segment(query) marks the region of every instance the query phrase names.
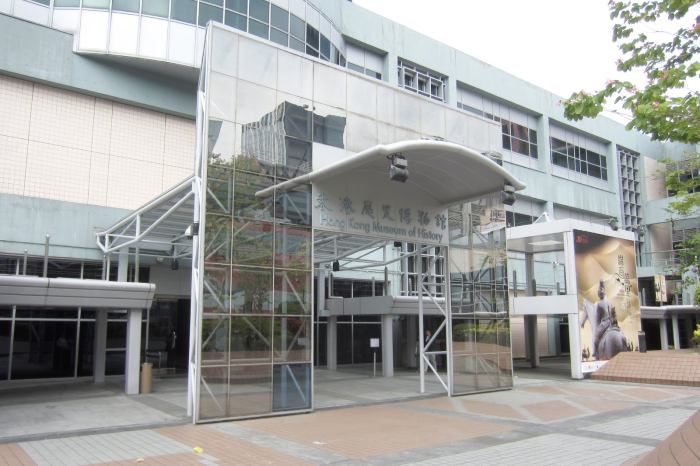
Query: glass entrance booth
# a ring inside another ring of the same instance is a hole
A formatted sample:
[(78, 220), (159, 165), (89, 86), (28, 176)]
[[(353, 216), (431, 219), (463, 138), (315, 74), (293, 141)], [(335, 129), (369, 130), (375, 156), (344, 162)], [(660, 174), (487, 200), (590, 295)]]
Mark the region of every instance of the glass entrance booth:
[[(499, 126), (328, 63), (283, 49), (217, 24), (208, 25), (198, 91), (192, 289), (192, 338), (189, 363), (189, 407), (195, 422), (310, 411), (316, 406), (314, 392), (315, 370), (338, 371), (350, 341), (367, 346), (367, 353), (379, 359), (379, 377), (392, 378), (396, 365), (413, 370), (417, 395), (431, 382), (450, 395), (512, 387), (512, 368), (509, 321), (504, 201), (526, 187), (486, 155), (464, 146), (471, 142), (482, 150), (499, 147)], [(359, 340), (344, 336), (346, 322), (374, 324), (373, 332), (356, 329)], [(341, 297), (340, 277), (355, 284)], [(420, 138), (432, 134), (443, 140)]]
[[(641, 329), (641, 319), (636, 268), (636, 236), (632, 231), (614, 230), (607, 226), (571, 219), (562, 219), (535, 223), (507, 229), (508, 249), (511, 259), (511, 290), (510, 316), (523, 317), (526, 357), (532, 369), (539, 366), (538, 341), (548, 335), (538, 335), (537, 316), (567, 316), (571, 378), (580, 379), (596, 371), (619, 352), (638, 350), (638, 333)], [(561, 267), (564, 274), (552, 273)], [(551, 282), (556, 280), (556, 286), (546, 286)]]

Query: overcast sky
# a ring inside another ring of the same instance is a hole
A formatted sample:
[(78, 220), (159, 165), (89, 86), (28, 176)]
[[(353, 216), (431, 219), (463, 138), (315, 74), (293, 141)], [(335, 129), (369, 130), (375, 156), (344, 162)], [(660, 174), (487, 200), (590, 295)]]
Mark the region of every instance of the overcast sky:
[(616, 75), (615, 62), (618, 56), (616, 47), (612, 42), (612, 26), (606, 0), (359, 0), (354, 3), (436, 39), (563, 97), (568, 97), (572, 92), (584, 89), (590, 91), (597, 90)]

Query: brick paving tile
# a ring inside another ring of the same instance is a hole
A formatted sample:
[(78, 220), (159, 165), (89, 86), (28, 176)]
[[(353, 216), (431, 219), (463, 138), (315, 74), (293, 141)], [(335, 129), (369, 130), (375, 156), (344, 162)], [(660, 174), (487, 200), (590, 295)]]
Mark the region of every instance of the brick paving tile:
[(244, 427), (265, 432), (299, 443), (340, 454), (348, 458), (362, 459), (419, 448), (427, 448), (486, 435), (492, 435), (512, 430), (512, 426), (425, 413), (418, 414), (402, 407), (370, 406), (317, 412), (312, 414), (290, 416), (283, 418), (250, 420), (241, 422)]
[(633, 388), (624, 389), (619, 392), (630, 395), (641, 400), (654, 402), (659, 401), (663, 401), (678, 397), (676, 395), (668, 392), (668, 391), (652, 388), (638, 387)]
[(26, 453), (19, 444), (14, 443), (10, 444), (0, 444), (0, 465), (17, 466), (34, 465), (36, 464)]
[(164, 466), (168, 465), (177, 466), (187, 466), (201, 463), (204, 458), (194, 453), (180, 453), (141, 458), (136, 458), (132, 460), (125, 460), (112, 462), (98, 463), (101, 466), (132, 466), (136, 465), (151, 466)]
[(567, 393), (559, 388), (546, 385), (542, 386), (531, 386), (523, 387), (523, 390), (530, 392), (537, 393), (549, 394), (560, 395), (566, 395)]
[(541, 420), (547, 422), (560, 420), (581, 415), (584, 413), (567, 402), (559, 400), (554, 400), (550, 401), (523, 405), (523, 407), (529, 411)]
[(588, 409), (598, 412), (603, 412), (616, 411), (628, 409), (631, 407), (630, 403), (625, 403), (612, 401), (608, 401), (604, 399), (582, 398), (572, 399), (571, 401), (583, 406)]
[(474, 413), (498, 417), (513, 419), (523, 419), (523, 416), (510, 406), (504, 404), (467, 400), (460, 400), (467, 410)]
[(310, 463), (269, 448), (262, 447), (253, 443), (238, 439), (220, 431), (204, 426), (187, 425), (157, 429), (156, 432), (189, 446), (193, 448), (198, 447), (203, 449), (203, 454), (217, 459), (216, 464), (254, 464), (258, 465), (267, 464), (296, 466), (297, 465), (306, 465)]
[(619, 399), (622, 398), (628, 401), (629, 397), (620, 397), (615, 391), (603, 389), (595, 387), (588, 387), (584, 388), (580, 387), (573, 387), (569, 386), (563, 389), (567, 395), (575, 394), (581, 397), (590, 397), (596, 399), (604, 399), (609, 400), (617, 398)]

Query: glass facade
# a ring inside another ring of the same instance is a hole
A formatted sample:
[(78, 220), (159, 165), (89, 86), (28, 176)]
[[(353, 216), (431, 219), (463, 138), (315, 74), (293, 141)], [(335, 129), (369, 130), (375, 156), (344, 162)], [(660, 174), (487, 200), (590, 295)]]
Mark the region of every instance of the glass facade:
[(455, 395), (485, 390), (512, 387), (512, 364), (508, 297), (506, 236), (505, 221), (495, 230), (491, 219), (504, 217), (504, 207), (498, 195), (491, 195), (475, 201), (451, 207), (448, 216), (450, 238), (449, 269), (452, 336), (452, 359), (453, 369), (452, 390)]
[[(199, 172), (204, 182), (200, 214), (200, 260), (194, 259), (195, 276), (201, 275), (201, 299), (198, 347), (200, 358), (196, 417), (197, 421), (246, 417), (312, 409), (313, 360), (325, 357), (319, 349), (313, 354), (314, 330), (326, 332), (324, 318), (313, 315), (313, 256), (312, 203), (310, 186), (303, 183), (285, 192), (271, 190), (266, 197), (255, 193), (312, 171), (314, 163), (326, 164), (376, 145), (435, 135), (462, 144), (465, 133), (493, 130), (492, 124), (463, 115), (460, 111), (395, 89), (374, 79), (291, 54), (271, 44), (262, 44), (213, 25), (200, 79), (200, 113), (198, 117)], [(461, 323), (469, 324), (479, 351), (458, 351), (460, 358), (474, 357), (491, 382), (472, 383), (476, 388), (509, 386), (510, 339), (506, 303), (504, 230), (488, 233), (486, 243), (475, 233), (469, 248), (454, 239), (461, 263), (474, 256), (467, 269), (469, 286), (479, 285), (475, 304), (489, 309), (488, 314), (467, 307), (465, 301), (458, 301)], [(369, 355), (365, 339), (380, 336), (380, 317), (349, 316), (349, 320), (338, 325), (339, 338), (354, 343), (338, 349), (338, 363), (366, 361)], [(289, 16), (290, 37), (305, 37), (314, 52), (323, 53), (323, 39), (296, 21), (293, 14)], [(434, 123), (445, 118), (443, 111), (465, 126), (453, 135)], [(448, 269), (443, 246), (435, 263), (437, 279), (446, 284)], [(266, 20), (282, 31), (284, 14), (271, 8), (269, 17), (256, 13), (258, 22)], [(476, 269), (481, 259), (502, 257), (502, 263), (488, 271)], [(234, 52), (247, 66), (232, 68), (227, 58)], [(438, 285), (438, 294), (445, 297), (447, 286)], [(496, 198), (482, 201), (495, 208)]]

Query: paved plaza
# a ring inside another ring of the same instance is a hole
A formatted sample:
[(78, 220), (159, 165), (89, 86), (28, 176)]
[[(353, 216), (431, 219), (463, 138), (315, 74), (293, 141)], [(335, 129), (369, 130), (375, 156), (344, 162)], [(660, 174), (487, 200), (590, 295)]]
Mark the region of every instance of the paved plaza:
[(513, 390), (450, 398), (441, 396), (391, 403), (322, 410), (309, 414), (202, 425), (178, 424), (151, 428), (87, 433), (0, 444), (0, 464), (43, 465), (133, 464), (171, 465), (260, 464), (365, 464), (388, 465), (398, 464), (445, 465), (478, 464), (629, 464), (651, 450), (700, 408), (700, 389), (590, 381), (549, 380), (519, 377)]

